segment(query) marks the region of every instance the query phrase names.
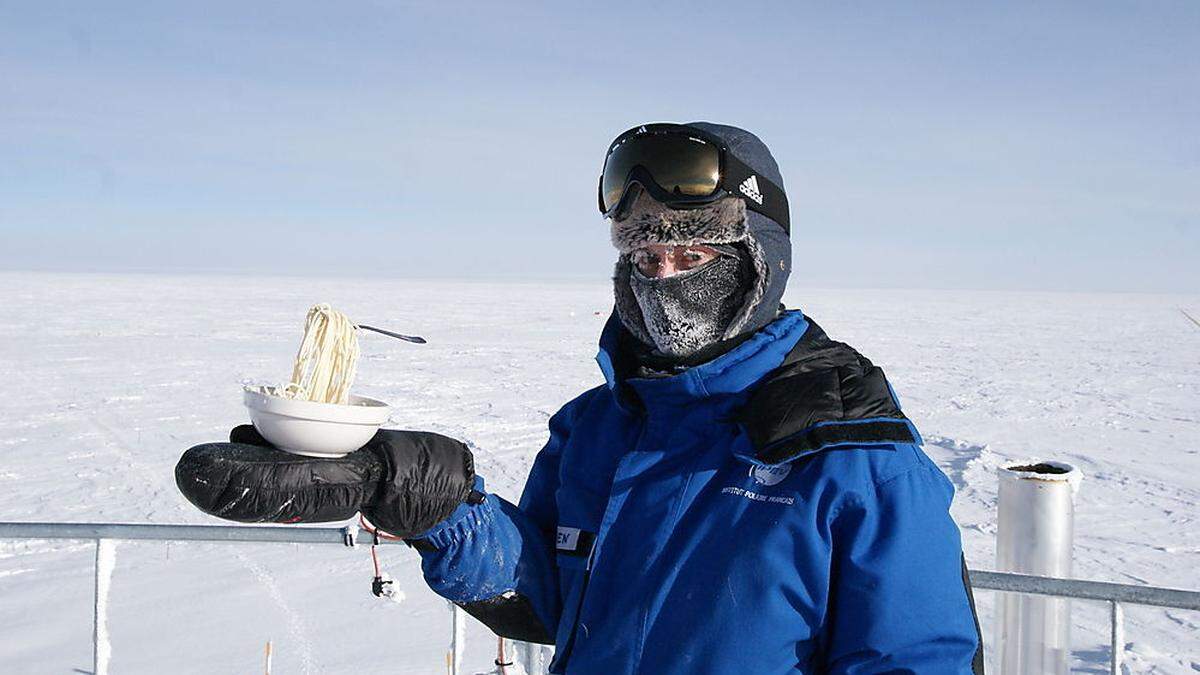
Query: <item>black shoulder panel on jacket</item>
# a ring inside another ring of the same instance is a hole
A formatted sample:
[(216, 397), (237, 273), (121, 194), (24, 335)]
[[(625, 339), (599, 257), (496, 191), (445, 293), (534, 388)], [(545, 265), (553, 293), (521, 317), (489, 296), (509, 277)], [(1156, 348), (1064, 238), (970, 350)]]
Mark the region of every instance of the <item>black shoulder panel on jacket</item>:
[(745, 429), (754, 447), (757, 459), (768, 464), (783, 463), (834, 445), (916, 443), (920, 441), (894, 398), (883, 371), (848, 345), (831, 340), (817, 324), (809, 319), (809, 328), (779, 367), (765, 378), (735, 418)]
[(528, 598), (514, 591), (511, 591), (495, 597), (479, 601), (457, 604), (469, 614), (492, 630), (498, 636), (519, 641), (551, 645), (555, 643), (552, 633), (540, 622)]

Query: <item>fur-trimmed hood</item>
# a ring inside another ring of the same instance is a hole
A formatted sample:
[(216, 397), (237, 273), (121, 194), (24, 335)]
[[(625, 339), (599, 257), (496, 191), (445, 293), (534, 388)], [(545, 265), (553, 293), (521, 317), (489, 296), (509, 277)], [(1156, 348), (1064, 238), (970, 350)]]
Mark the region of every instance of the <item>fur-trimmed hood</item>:
[[(610, 221), (612, 243), (620, 254), (614, 270), (614, 291), (617, 314), (626, 318), (625, 326), (640, 342), (652, 344), (641, 317), (641, 312), (629, 284), (631, 268), (630, 252), (647, 244), (693, 245), (702, 243), (739, 245), (745, 248), (752, 262), (753, 278), (743, 303), (726, 332), (725, 339), (756, 331), (776, 318), (791, 269), (791, 242), (783, 226), (758, 212), (749, 210), (742, 198), (727, 198), (698, 209), (675, 210), (655, 202), (644, 193), (638, 196), (638, 207), (624, 219)], [(720, 137), (742, 162), (782, 188), (783, 182), (777, 164), (764, 143), (748, 131), (735, 127), (704, 122), (694, 122), (686, 125)]]

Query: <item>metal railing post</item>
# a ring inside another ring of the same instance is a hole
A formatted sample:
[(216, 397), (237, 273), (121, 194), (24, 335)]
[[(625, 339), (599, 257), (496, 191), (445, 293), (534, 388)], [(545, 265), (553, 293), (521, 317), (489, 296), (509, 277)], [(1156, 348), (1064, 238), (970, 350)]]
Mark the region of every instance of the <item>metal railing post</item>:
[[(527, 675), (544, 675), (545, 669), (539, 660), (540, 652), (539, 646), (529, 643), (520, 643), (521, 647), (519, 651), (521, 657), (521, 663), (524, 670)], [(517, 643), (513, 643), (515, 649)]]
[(541, 645), (505, 638), (506, 648), (505, 652), (509, 657), (509, 661), (518, 668), (507, 672), (523, 675), (546, 675), (546, 668), (542, 664), (540, 649)]
[(451, 613), (451, 640), (447, 658), (447, 665), (450, 675), (460, 675), (465, 647), (465, 612), (457, 605), (450, 603)]
[(1123, 606), (1117, 601), (1112, 601), (1110, 605), (1111, 613), (1111, 666), (1110, 670), (1112, 675), (1121, 675), (1123, 666), (1124, 646)]
[(115, 552), (113, 539), (95, 539), (93, 639), (93, 675), (107, 675), (111, 651), (107, 623), (107, 607), (113, 569), (115, 562)]
[(550, 647), (541, 644), (512, 641), (515, 662), (520, 664), (526, 675), (547, 675), (550, 659)]
[(105, 675), (102, 669), (100, 649), (101, 617), (99, 596), (101, 581), (100, 540), (96, 539), (94, 545), (93, 605), (93, 675)]

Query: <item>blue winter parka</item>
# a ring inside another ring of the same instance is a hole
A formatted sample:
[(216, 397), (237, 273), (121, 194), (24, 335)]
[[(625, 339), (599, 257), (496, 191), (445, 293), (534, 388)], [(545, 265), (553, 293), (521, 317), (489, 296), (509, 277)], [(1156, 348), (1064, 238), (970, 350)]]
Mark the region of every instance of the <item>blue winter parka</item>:
[(618, 326), (614, 319), (606, 327), (597, 359), (608, 382), (569, 402), (549, 420), (550, 438), (536, 458), (518, 506), (490, 494), (480, 504), (460, 506), (451, 517), (423, 536), (423, 572), (434, 591), (460, 605), (500, 598), (521, 599), (557, 646), (552, 673), (691, 675), (818, 673), (916, 673), (927, 675), (971, 673), (980, 642), (963, 566), (959, 533), (948, 512), (954, 487), (923, 451), (910, 421), (901, 420), (914, 442), (881, 442), (866, 432), (878, 424), (897, 424), (895, 417), (820, 421), (788, 437), (800, 451), (764, 453), (737, 415), (759, 383), (780, 365), (807, 332), (820, 330), (799, 311), (790, 310), (727, 353), (672, 377), (622, 377), (614, 364)]

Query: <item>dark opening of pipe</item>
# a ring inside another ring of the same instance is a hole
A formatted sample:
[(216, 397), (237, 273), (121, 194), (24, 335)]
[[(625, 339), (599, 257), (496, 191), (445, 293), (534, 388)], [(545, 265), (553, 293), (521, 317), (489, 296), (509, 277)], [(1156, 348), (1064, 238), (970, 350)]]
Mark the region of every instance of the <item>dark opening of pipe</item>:
[(1007, 467), (1010, 471), (1048, 474), (1068, 474), (1071, 468), (1044, 463), (1036, 463), (1038, 464), (1014, 466)]

